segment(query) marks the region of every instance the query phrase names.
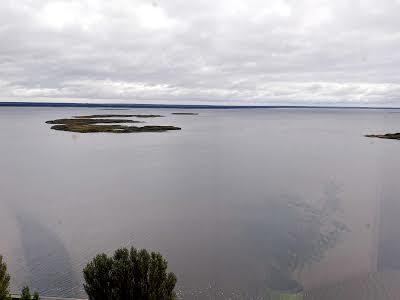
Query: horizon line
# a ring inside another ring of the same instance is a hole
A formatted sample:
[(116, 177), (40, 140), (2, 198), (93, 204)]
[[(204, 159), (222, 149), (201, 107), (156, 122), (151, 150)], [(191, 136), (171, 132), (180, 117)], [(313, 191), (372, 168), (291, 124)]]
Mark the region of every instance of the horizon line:
[(330, 105), (235, 105), (213, 104), (170, 104), (150, 103), (146, 104), (142, 103), (96, 103), (74, 102), (39, 102), (23, 101), (19, 102), (13, 101), (0, 101), (0, 107), (85, 107), (128, 108), (182, 108), (189, 109), (193, 108), (198, 109), (244, 109), (267, 108), (322, 108), (333, 109), (337, 108), (348, 109), (400, 109), (400, 107), (382, 106), (350, 106), (336, 105), (338, 106)]

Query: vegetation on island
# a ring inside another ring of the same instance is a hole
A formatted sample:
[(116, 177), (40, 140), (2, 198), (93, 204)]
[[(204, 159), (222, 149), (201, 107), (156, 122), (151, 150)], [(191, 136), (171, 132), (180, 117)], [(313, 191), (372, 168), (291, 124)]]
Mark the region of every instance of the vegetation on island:
[(146, 132), (162, 132), (172, 130), (180, 130), (181, 128), (173, 126), (144, 126), (140, 127), (134, 126), (112, 125), (82, 125), (65, 124), (61, 125), (55, 125), (50, 128), (54, 130), (65, 131), (80, 133), (123, 133)]
[(108, 111), (117, 111), (130, 110), (130, 108), (107, 108), (105, 109), (99, 109), (97, 110)]
[(127, 117), (146, 118), (150, 118), (165, 117), (161, 115), (145, 114), (104, 114), (94, 114), (96, 115), (77, 116), (73, 117), (76, 118), (82, 118), (86, 119), (95, 118), (104, 118), (123, 117)]
[(62, 119), (58, 119), (54, 120), (46, 121), (47, 124), (61, 124), (80, 125), (84, 125), (105, 124), (110, 124), (129, 123), (144, 123), (141, 121), (132, 120), (118, 119), (94, 119), (88, 118), (90, 119), (82, 118), (78, 118), (72, 119), (64, 118)]
[(390, 133), (386, 134), (375, 134), (366, 135), (364, 136), (374, 138), (391, 139), (400, 140), (400, 133)]
[(162, 257), (160, 253), (150, 252), (144, 249), (139, 251), (133, 247), (129, 250), (125, 248), (117, 250), (111, 257), (105, 254), (98, 255), (90, 262), (86, 266), (83, 271), (85, 283), (84, 288), (90, 300), (112, 300), (116, 299), (125, 300), (172, 300), (177, 298), (174, 290), (177, 280), (176, 276), (172, 273), (167, 273), (167, 261)]
[[(125, 123), (143, 123), (143, 121), (132, 120), (128, 119), (123, 119), (121, 118), (136, 117), (140, 118), (161, 117), (160, 115), (114, 115), (108, 114), (106, 115), (100, 115), (78, 116), (71, 118), (65, 118), (47, 121), (45, 123), (55, 125), (50, 128), (54, 130), (82, 133), (123, 133), (146, 132), (162, 132), (172, 130), (180, 130), (181, 128), (174, 126), (162, 126), (158, 125), (138, 126), (133, 126), (121, 125)], [(119, 117), (118, 119), (114, 119), (114, 117)]]
[(186, 112), (175, 112), (170, 114), (174, 115), (198, 115), (198, 113)]

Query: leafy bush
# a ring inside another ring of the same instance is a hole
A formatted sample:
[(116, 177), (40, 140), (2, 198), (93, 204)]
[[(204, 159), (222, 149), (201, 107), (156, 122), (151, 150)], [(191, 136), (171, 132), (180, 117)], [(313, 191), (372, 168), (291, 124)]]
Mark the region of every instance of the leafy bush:
[(9, 287), (10, 277), (8, 273), (7, 274), (7, 269), (6, 265), (3, 261), (3, 258), (0, 254), (0, 300), (6, 300), (10, 299)]
[(34, 292), (32, 299), (35, 300), (40, 300), (40, 297), (38, 292)]
[(30, 292), (29, 287), (23, 287), (21, 294), (21, 298), (19, 299), (24, 300), (31, 300), (31, 296)]
[(22, 289), (21, 296), (20, 300), (32, 300), (30, 299), (36, 300), (40, 300), (40, 296), (39, 296), (38, 292), (36, 292), (31, 296), (29, 287), (25, 287)]
[(139, 251), (133, 247), (129, 250), (125, 248), (117, 250), (112, 257), (102, 254), (96, 256), (83, 270), (85, 282), (84, 287), (87, 294), (90, 300), (172, 300), (177, 298), (174, 289), (177, 279), (173, 273), (167, 273), (167, 262), (159, 253), (151, 252), (150, 254), (144, 249)]

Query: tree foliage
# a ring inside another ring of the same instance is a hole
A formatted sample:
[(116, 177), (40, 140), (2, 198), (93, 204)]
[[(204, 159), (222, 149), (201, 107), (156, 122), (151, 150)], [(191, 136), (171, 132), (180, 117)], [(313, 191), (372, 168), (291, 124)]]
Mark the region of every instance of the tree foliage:
[(27, 287), (23, 287), (21, 294), (21, 300), (40, 300), (40, 297), (38, 292), (35, 292), (32, 297), (29, 287), (25, 286)]
[(35, 300), (40, 300), (40, 297), (38, 292), (34, 292), (32, 299)]
[(10, 277), (8, 273), (7, 272), (7, 267), (5, 263), (3, 262), (3, 258), (0, 254), (0, 300), (6, 300), (10, 299), (9, 287)]
[(20, 299), (23, 300), (31, 300), (31, 296), (30, 292), (29, 287), (25, 286), (27, 287), (24, 287), (22, 288), (21, 297)]
[(83, 272), (85, 281), (84, 288), (90, 300), (172, 300), (177, 298), (174, 289), (177, 279), (173, 273), (167, 273), (167, 263), (160, 253), (153, 252), (149, 253), (144, 249), (139, 251), (133, 247), (129, 250), (125, 248), (117, 250), (112, 257), (102, 254), (96, 256), (92, 261), (88, 263)]

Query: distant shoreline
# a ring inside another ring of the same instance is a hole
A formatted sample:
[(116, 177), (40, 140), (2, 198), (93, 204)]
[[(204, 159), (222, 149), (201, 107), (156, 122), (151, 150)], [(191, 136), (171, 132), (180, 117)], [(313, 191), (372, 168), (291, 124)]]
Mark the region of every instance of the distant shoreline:
[(0, 102), (0, 107), (65, 107), (110, 108), (161, 108), (184, 109), (254, 109), (259, 108), (282, 109), (310, 109), (314, 108), (323, 109), (391, 109), (400, 109), (400, 107), (387, 107), (343, 106), (327, 106), (305, 105), (233, 105), (212, 105), (190, 104), (139, 104), (107, 103), (73, 103), (37, 102)]

